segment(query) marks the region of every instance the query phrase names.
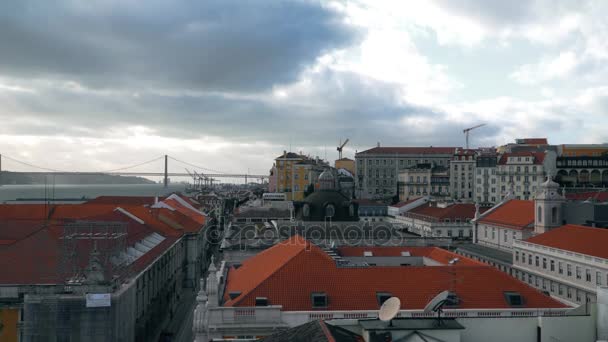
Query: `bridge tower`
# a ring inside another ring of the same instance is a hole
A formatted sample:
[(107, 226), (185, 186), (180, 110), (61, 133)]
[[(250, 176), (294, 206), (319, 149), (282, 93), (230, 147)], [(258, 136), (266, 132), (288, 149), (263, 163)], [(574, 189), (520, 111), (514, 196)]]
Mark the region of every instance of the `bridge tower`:
[(164, 158), (164, 186), (165, 188), (168, 187), (168, 155), (165, 155)]

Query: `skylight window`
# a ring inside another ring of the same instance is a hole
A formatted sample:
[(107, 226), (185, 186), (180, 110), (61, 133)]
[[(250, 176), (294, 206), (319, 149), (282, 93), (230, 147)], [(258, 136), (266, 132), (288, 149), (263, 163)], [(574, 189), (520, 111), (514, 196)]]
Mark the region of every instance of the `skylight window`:
[(524, 305), (524, 300), (520, 293), (516, 292), (505, 292), (504, 291), (505, 299), (510, 306), (515, 307), (520, 307)]
[(315, 308), (327, 308), (327, 304), (328, 302), (326, 293), (312, 293), (311, 297), (312, 303), (312, 307)]
[(379, 307), (380, 306), (387, 300), (392, 297), (392, 294), (388, 292), (377, 292), (376, 295), (378, 303)]

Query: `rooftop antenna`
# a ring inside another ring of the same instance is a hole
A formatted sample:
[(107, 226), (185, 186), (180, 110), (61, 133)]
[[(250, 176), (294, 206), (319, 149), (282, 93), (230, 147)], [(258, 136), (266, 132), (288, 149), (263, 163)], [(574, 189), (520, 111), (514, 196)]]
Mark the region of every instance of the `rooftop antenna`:
[(389, 326), (393, 327), (392, 321), (398, 314), (401, 307), (401, 303), (399, 298), (395, 297), (391, 297), (384, 302), (381, 307), (379, 311), (379, 319), (384, 322), (389, 322)]
[(424, 309), (424, 313), (429, 313), (433, 312), (437, 313), (437, 325), (440, 326), (442, 325), (441, 316), (442, 311), (443, 313), (443, 307), (448, 303), (449, 299), (450, 292), (446, 290), (437, 295), (426, 305)]

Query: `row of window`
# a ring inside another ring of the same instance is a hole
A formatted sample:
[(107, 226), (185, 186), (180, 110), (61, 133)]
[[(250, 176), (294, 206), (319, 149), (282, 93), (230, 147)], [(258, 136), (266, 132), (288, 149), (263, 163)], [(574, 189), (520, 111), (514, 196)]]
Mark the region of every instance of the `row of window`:
[[(536, 255), (528, 254), (521, 252), (521, 263), (524, 264), (533, 265), (558, 275), (564, 275), (569, 278), (573, 278), (582, 281), (583, 277), (583, 267), (579, 266), (574, 266), (569, 263), (557, 261)], [(589, 268), (584, 268), (585, 273), (584, 276), (585, 282), (592, 283), (594, 275), (596, 285), (603, 285), (603, 279), (606, 278), (606, 284), (608, 284), (608, 274), (607, 272), (605, 278), (600, 271), (594, 271)], [(515, 261), (520, 262), (520, 251), (515, 251)]]
[(589, 166), (608, 166), (608, 160), (573, 160), (567, 159), (569, 160), (558, 160), (557, 162), (557, 166), (569, 166), (571, 167), (580, 166), (584, 167)]
[(571, 301), (575, 301), (582, 304), (585, 303), (593, 302), (595, 296), (584, 291), (547, 279), (531, 274), (517, 270), (515, 270), (515, 277), (537, 288), (542, 290), (548, 294), (552, 294), (564, 298)]
[[(401, 159), (397, 162), (401, 166), (407, 165), (408, 166), (413, 166), (419, 164), (423, 164), (421, 163), (428, 164), (430, 159), (409, 159), (405, 160)], [(395, 165), (395, 159), (367, 159), (367, 164), (370, 165)], [(441, 165), (446, 165), (449, 161), (445, 159), (433, 159), (432, 162)]]

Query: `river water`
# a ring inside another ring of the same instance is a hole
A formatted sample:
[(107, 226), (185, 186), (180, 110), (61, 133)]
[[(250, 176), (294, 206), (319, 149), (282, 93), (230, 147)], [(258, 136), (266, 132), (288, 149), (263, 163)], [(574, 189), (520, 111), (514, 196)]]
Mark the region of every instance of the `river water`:
[(127, 184), (105, 185), (47, 185), (0, 185), (0, 203), (5, 203), (24, 200), (30, 202), (44, 201), (45, 199), (59, 201), (59, 202), (85, 200), (101, 196), (163, 196), (173, 192), (183, 192), (185, 189), (185, 184), (171, 184), (166, 188), (161, 184)]

